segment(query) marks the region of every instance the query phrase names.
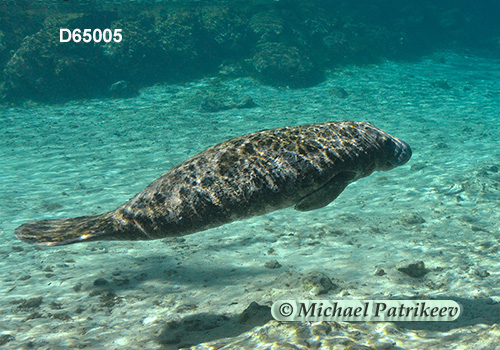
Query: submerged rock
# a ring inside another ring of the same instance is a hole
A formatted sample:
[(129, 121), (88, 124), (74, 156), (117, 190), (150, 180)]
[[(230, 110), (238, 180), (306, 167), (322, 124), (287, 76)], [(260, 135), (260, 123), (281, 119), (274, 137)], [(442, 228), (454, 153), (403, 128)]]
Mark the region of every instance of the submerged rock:
[(233, 109), (255, 108), (257, 104), (249, 95), (241, 95), (238, 91), (225, 86), (220, 80), (214, 80), (209, 83), (209, 85), (196, 93), (193, 99), (193, 103), (199, 106), (202, 112), (213, 113)]
[(96, 286), (103, 286), (109, 283), (108, 282), (106, 279), (102, 278), (97, 278), (99, 279), (94, 280), (93, 285)]
[(2, 346), (15, 339), (12, 335), (8, 334), (3, 334), (1, 335), (0, 336), (0, 346)]
[(244, 333), (257, 326), (263, 325), (267, 322), (272, 319), (270, 307), (257, 304), (256, 302), (252, 302), (245, 310), (238, 315), (230, 316), (204, 313), (189, 315), (179, 320), (169, 321), (156, 340), (159, 344), (168, 345), (175, 344), (175, 348), (182, 348), (217, 339), (223, 339), (233, 337)]
[(101, 292), (99, 298), (100, 306), (102, 307), (109, 308), (113, 308), (114, 306), (122, 301), (122, 298), (118, 297), (114, 291), (110, 290), (106, 290), (106, 291)]
[(474, 274), (482, 278), (485, 278), (490, 276), (490, 273), (485, 269), (479, 268), (474, 270)]
[(227, 58), (233, 56), (240, 56), (249, 50), (248, 34), (249, 30), (247, 22), (243, 17), (244, 13), (236, 11), (236, 9), (223, 5), (219, 4), (217, 5), (211, 5), (202, 7), (199, 11), (199, 19), (201, 26), (201, 30), (206, 38), (205, 45), (211, 52), (212, 56), (217, 56), (223, 58)]
[(243, 324), (249, 324), (254, 325), (263, 324), (272, 319), (271, 315), (271, 311), (269, 306), (260, 305), (256, 302), (254, 300), (243, 312), (239, 314), (238, 319), (238, 323)]
[(280, 38), (284, 34), (285, 30), (285, 21), (281, 14), (274, 10), (265, 11), (259, 12), (252, 16), (249, 25), (253, 34), (257, 36), (259, 41), (263, 42), (267, 42), (274, 41)]
[(269, 260), (271, 261), (267, 261), (264, 265), (265, 268), (272, 269), (276, 269), (281, 267), (282, 265), (276, 260)]
[(26, 310), (39, 308), (42, 303), (43, 299), (42, 297), (33, 297), (35, 298), (22, 299), (17, 301), (18, 305), (19, 303), (19, 308)]
[(100, 45), (92, 45), (85, 43), (65, 42), (61, 43), (59, 39), (59, 28), (79, 28), (83, 25), (94, 27), (109, 27), (109, 18), (104, 15), (65, 14), (67, 15), (55, 15), (45, 19), (43, 28), (34, 34), (26, 36), (22, 41), (20, 46), (6, 64), (3, 74), (3, 82), (0, 89), (0, 94), (3, 99), (13, 100), (30, 98), (56, 101), (67, 98), (96, 95), (105, 90), (113, 73), (113, 68), (102, 53)]
[(267, 42), (258, 46), (256, 52), (249, 62), (253, 70), (259, 79), (269, 84), (280, 86), (303, 87), (312, 85), (319, 82), (322, 78), (322, 72), (313, 62), (304, 49), (283, 43)]
[(404, 214), (400, 219), (402, 224), (407, 225), (416, 225), (421, 224), (426, 222), (424, 218), (420, 215), (416, 213), (407, 213), (409, 214)]
[(175, 348), (182, 348), (194, 345), (204, 341), (220, 338), (213, 335), (217, 334), (230, 325), (230, 319), (226, 316), (222, 315), (200, 314), (188, 316), (181, 320), (168, 322), (166, 327), (162, 330), (160, 334), (156, 339), (157, 342), (164, 345), (173, 344), (180, 344)]
[(305, 290), (314, 295), (319, 295), (326, 294), (330, 291), (336, 289), (337, 287), (328, 276), (324, 273), (316, 271), (312, 271), (302, 278), (302, 284)]
[(398, 271), (399, 271), (409, 276), (414, 278), (418, 278), (422, 277), (427, 274), (430, 270), (427, 270), (423, 261), (419, 261), (411, 263), (409, 263), (406, 261), (400, 261), (402, 262), (398, 263), (396, 267)]

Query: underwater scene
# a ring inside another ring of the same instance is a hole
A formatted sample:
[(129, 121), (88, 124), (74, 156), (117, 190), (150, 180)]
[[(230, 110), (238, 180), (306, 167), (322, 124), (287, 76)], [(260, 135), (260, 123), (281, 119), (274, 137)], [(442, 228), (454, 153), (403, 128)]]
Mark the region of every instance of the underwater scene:
[[(429, 349), (500, 349), (500, 5), (497, 1), (293, 0), (228, 1), (0, 0), (0, 347), (4, 349)], [(420, 316), (384, 320), (356, 318), (283, 320), (275, 315), (279, 301), (333, 302), (410, 301), (421, 304)], [(460, 305), (454, 319), (432, 318), (422, 304)]]

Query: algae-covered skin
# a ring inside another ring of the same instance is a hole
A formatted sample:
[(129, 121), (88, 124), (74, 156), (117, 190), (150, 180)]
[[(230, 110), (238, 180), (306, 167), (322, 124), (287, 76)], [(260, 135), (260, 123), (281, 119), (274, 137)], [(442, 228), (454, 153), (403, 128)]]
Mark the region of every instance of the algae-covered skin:
[(41, 245), (61, 245), (87, 241), (110, 240), (147, 240), (186, 235), (222, 225), (234, 221), (264, 214), (291, 206), (300, 211), (314, 210), (328, 205), (351, 183), (376, 171), (386, 171), (406, 163), (411, 158), (411, 148), (404, 142), (365, 122), (342, 121), (265, 130), (224, 141), (192, 157), (164, 174), (127, 202), (115, 210), (101, 215), (65, 219), (36, 221), (27, 223), (17, 228), (15, 233), (20, 240)]

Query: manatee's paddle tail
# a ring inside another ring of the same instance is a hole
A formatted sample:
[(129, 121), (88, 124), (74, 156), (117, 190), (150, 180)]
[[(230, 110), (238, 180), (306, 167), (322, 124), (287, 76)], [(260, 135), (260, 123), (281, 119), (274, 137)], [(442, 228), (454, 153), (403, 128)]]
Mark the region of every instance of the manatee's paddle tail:
[(102, 215), (77, 217), (75, 218), (34, 221), (23, 224), (15, 230), (16, 237), (22, 241), (43, 246), (50, 246), (65, 245), (83, 241), (106, 240), (110, 233), (114, 231), (114, 224), (111, 217), (108, 213)]

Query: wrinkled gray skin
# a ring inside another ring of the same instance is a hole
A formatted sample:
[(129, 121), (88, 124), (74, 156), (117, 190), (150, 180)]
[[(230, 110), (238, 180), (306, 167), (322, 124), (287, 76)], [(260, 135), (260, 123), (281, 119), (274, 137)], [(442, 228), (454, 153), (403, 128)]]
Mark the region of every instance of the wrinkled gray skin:
[(85, 241), (108, 240), (146, 240), (185, 235), (219, 226), (233, 221), (260, 215), (291, 206), (300, 211), (314, 210), (325, 206), (335, 199), (349, 184), (376, 171), (386, 171), (406, 163), (411, 157), (411, 149), (409, 145), (366, 122), (345, 121), (265, 130), (231, 139), (214, 146), (190, 158), (161, 176), (129, 201), (113, 211), (101, 215), (64, 219), (29, 222), (17, 228), (15, 233), (20, 240), (41, 245), (62, 245)]

